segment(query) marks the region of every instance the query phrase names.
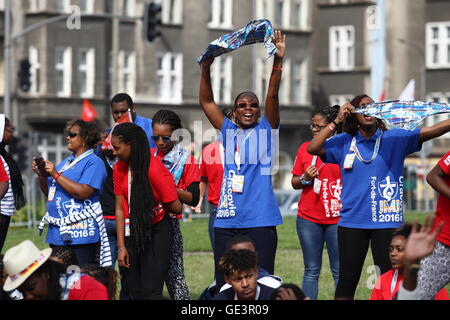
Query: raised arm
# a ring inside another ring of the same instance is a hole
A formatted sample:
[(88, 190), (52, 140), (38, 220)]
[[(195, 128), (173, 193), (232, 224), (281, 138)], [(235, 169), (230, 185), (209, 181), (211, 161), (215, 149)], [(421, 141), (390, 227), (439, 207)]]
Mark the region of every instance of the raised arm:
[(215, 58), (211, 57), (201, 62), (201, 74), (199, 94), (199, 102), (202, 107), (205, 114), (214, 128), (220, 130), (224, 119), (224, 116), (218, 106), (214, 101), (213, 91), (212, 89), (210, 73), (210, 67)]
[(429, 127), (425, 127), (420, 130), (420, 135), (419, 139), (420, 143), (433, 139), (442, 135), (450, 131), (450, 119), (448, 119)]
[(279, 106), (279, 89), (281, 80), (282, 72), (283, 59), (285, 54), (286, 42), (286, 35), (283, 35), (280, 30), (276, 30), (274, 35), (273, 40), (277, 48), (277, 53), (275, 54), (272, 72), (271, 73), (265, 104), (265, 115), (267, 119), (271, 125), (274, 129), (278, 127), (280, 121)]
[[(326, 140), (332, 136), (336, 129), (335, 123), (330, 123), (327, 128), (321, 131), (316, 135), (308, 146), (307, 150), (310, 154), (317, 155), (321, 155), (325, 154), (325, 150), (323, 146)], [(339, 113), (334, 122), (338, 124), (342, 123), (349, 114), (354, 111), (355, 108), (349, 103), (345, 103), (340, 109)]]

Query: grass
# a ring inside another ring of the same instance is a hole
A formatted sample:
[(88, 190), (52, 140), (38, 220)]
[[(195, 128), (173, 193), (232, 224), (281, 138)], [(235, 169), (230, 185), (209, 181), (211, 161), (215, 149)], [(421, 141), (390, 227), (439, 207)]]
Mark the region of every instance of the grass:
[[(184, 263), (186, 276), (192, 299), (197, 299), (202, 292), (213, 280), (214, 270), (213, 256), (209, 240), (207, 219), (194, 219), (190, 222), (180, 224), (184, 239)], [(275, 268), (276, 275), (282, 277), (284, 281), (301, 285), (301, 280), (303, 276), (303, 262), (295, 225), (296, 217), (284, 217), (284, 224), (277, 228), (279, 240)], [(38, 247), (43, 248), (47, 247), (44, 235), (39, 238), (38, 231), (24, 228), (11, 228), (5, 243), (4, 251), (26, 239), (32, 240)], [(370, 297), (371, 291), (370, 285), (374, 284), (376, 277), (372, 267), (373, 262), (370, 250), (365, 263), (355, 297), (360, 300), (366, 300)], [(323, 256), (323, 265), (319, 285), (319, 300), (329, 300), (334, 298), (334, 288), (333, 281), (329, 266), (328, 257), (325, 248)], [(423, 222), (426, 215), (422, 213), (406, 213), (405, 220), (409, 222), (416, 221)], [(450, 290), (449, 284), (446, 289)]]

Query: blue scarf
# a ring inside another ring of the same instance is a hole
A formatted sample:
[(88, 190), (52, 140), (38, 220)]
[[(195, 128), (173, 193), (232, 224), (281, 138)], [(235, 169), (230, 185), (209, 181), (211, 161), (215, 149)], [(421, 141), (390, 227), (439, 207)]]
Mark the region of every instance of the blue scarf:
[[(166, 154), (162, 160), (163, 165), (168, 169), (174, 178), (176, 186), (180, 180), (186, 163), (190, 155), (189, 151), (183, 148), (178, 144), (176, 144), (169, 153)], [(158, 149), (157, 149), (155, 153), (155, 157), (157, 155)]]

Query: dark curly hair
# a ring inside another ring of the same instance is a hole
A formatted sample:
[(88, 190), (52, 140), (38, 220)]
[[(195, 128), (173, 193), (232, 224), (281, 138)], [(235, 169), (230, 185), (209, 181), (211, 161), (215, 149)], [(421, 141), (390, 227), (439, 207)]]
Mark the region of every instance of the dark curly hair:
[[(412, 224), (408, 223), (406, 223), (400, 228), (393, 231), (392, 238), (393, 238), (396, 236), (403, 236), (406, 240), (410, 236), (412, 229)], [(418, 228), (420, 231), (421, 226), (422, 225), (418, 224)]]
[(116, 271), (112, 268), (108, 267), (102, 267), (95, 264), (89, 264), (80, 266), (80, 271), (83, 273), (92, 277), (102, 284), (107, 288), (109, 300), (116, 300), (116, 296), (117, 286), (118, 275)]
[(79, 135), (81, 139), (86, 145), (90, 149), (94, 147), (101, 139), (101, 133), (97, 125), (93, 122), (87, 122), (80, 119), (74, 119), (67, 122), (65, 128), (65, 132), (69, 132), (72, 127), (77, 126), (80, 128)]
[(230, 276), (234, 274), (246, 271), (257, 267), (257, 257), (256, 252), (244, 249), (239, 250), (227, 250), (220, 260), (219, 265), (222, 269), (225, 276)]
[[(336, 105), (332, 106), (326, 107), (318, 110), (315, 114), (315, 115), (319, 115), (324, 118), (324, 119), (328, 124), (335, 120), (338, 114), (340, 109), (340, 105)], [(343, 125), (339, 124), (336, 129), (336, 133), (341, 133), (342, 131), (342, 126)]]
[[(343, 132), (349, 133), (350, 135), (355, 136), (358, 131), (359, 127), (359, 123), (356, 118), (356, 114), (351, 114), (344, 120), (343, 125)], [(360, 107), (361, 105), (360, 106), (361, 101), (365, 98), (369, 98), (372, 99), (366, 94), (362, 94), (357, 96), (349, 103), (351, 104), (356, 108)], [(379, 119), (376, 119), (376, 125), (380, 130), (384, 131), (388, 130), (383, 120)]]

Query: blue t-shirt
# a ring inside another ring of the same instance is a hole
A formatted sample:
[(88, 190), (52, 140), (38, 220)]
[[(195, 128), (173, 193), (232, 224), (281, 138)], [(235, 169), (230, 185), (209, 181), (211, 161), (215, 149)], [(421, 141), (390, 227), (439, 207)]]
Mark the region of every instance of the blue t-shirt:
[[(103, 161), (94, 154), (90, 154), (78, 162), (72, 167), (62, 172), (62, 175), (78, 183), (88, 185), (95, 190), (89, 199), (83, 200), (75, 199), (57, 183), (55, 182), (56, 190), (53, 201), (48, 201), (47, 208), (49, 215), (56, 218), (63, 218), (71, 214), (82, 211), (85, 205), (87, 205), (98, 202), (101, 190), (106, 177), (106, 170)], [(96, 220), (91, 218), (84, 221), (70, 225), (70, 233), (73, 241), (65, 242), (61, 239), (59, 227), (50, 224), (45, 242), (56, 245), (73, 245), (95, 243), (99, 241), (99, 228)], [(56, 166), (56, 170), (60, 173), (66, 162), (76, 159), (73, 154)], [(49, 189), (53, 184), (53, 178), (49, 177), (48, 182)]]
[(133, 123), (141, 127), (145, 132), (149, 141), (150, 149), (155, 148), (156, 146), (151, 137), (153, 132), (152, 125), (152, 120), (147, 118), (142, 117), (137, 114), (136, 113), (136, 117)]
[[(338, 164), (341, 170), (343, 183), (341, 199), (343, 207), (340, 213), (341, 217), (339, 222), (339, 226), (350, 228), (369, 229), (398, 228), (404, 223), (403, 214), (403, 179), (404, 159), (410, 154), (418, 151), (422, 148), (419, 142), (420, 129), (409, 131), (401, 129), (386, 130), (382, 135), (379, 151), (375, 159), (371, 163), (366, 164), (355, 158), (352, 169), (344, 169), (343, 165), (347, 154), (353, 154), (350, 148), (353, 137), (347, 133), (338, 134), (325, 142), (324, 147), (326, 151), (326, 162)], [(372, 158), (376, 142), (381, 133), (380, 128), (371, 138), (365, 139), (358, 130), (356, 137), (356, 145), (363, 159), (367, 161)]]
[[(225, 117), (221, 130), (221, 137), (225, 149), (224, 166), (224, 171), (219, 204), (216, 215), (214, 227), (223, 228), (247, 228), (271, 226), (282, 224), (282, 217), (272, 188), (272, 168), (275, 163), (277, 137), (279, 129), (274, 130), (264, 116), (255, 127), (243, 130)], [(232, 192), (232, 180), (235, 175), (244, 175), (243, 193)], [(240, 171), (235, 158), (236, 149), (236, 142), (240, 156)]]

